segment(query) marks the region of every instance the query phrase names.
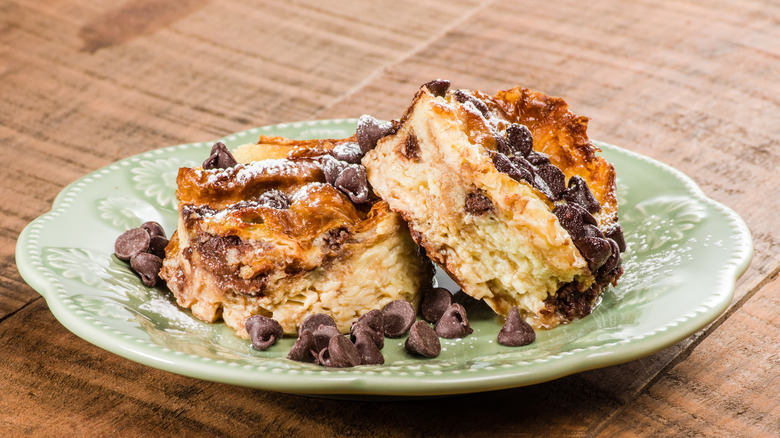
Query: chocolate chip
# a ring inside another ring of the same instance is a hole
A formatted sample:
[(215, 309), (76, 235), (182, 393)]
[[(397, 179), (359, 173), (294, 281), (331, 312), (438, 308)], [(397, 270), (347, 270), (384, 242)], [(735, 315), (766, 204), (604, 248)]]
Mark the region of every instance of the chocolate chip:
[(263, 207), (271, 208), (276, 209), (288, 209), (290, 205), (290, 201), (288, 197), (282, 192), (275, 189), (271, 189), (261, 194), (256, 200), (257, 204)]
[(599, 228), (594, 225), (590, 224), (583, 224), (581, 233), (579, 234), (578, 238), (592, 237), (604, 239), (604, 235)]
[(320, 167), (322, 171), (325, 178), (326, 183), (333, 185), (340, 174), (349, 164), (343, 161), (340, 161), (330, 156), (326, 156), (325, 158), (320, 161)]
[(363, 154), (376, 147), (378, 141), (382, 138), (393, 133), (395, 130), (391, 122), (381, 123), (369, 115), (364, 115), (359, 118), (356, 131), (357, 140), (361, 151)]
[(511, 124), (506, 130), (507, 145), (512, 151), (514, 155), (527, 156), (532, 151), (533, 143), (533, 137), (531, 132), (526, 125), (518, 124)]
[(202, 164), (203, 169), (220, 169), (229, 168), (235, 166), (237, 162), (224, 143), (220, 141), (213, 145), (209, 156)]
[(626, 244), (622, 227), (619, 224), (615, 223), (605, 232), (605, 236), (613, 240), (617, 243), (620, 253), (625, 252), (626, 248)]
[(354, 204), (361, 204), (368, 201), (368, 185), (365, 167), (358, 165), (350, 165), (343, 170), (334, 183), (335, 187), (347, 195)]
[(487, 105), (481, 100), (461, 89), (460, 89), (453, 92), (453, 95), (457, 101), (463, 104), (470, 102), (483, 116), (487, 117), (489, 111)]
[(470, 326), (465, 309), (461, 304), (455, 303), (450, 305), (436, 324), (435, 329), (436, 334), (441, 337), (450, 339), (455, 338), (462, 338), (473, 332), (473, 330)]
[(521, 156), (516, 155), (510, 158), (509, 159), (515, 167), (519, 169), (523, 175), (523, 179), (532, 184), (535, 179), (535, 171), (534, 167), (528, 160)]
[(341, 336), (341, 332), (335, 327), (328, 325), (319, 325), (312, 333), (315, 340), (315, 347), (316, 351), (320, 351), (328, 346), (329, 340), (335, 336)]
[(474, 215), (481, 215), (494, 210), (494, 206), (490, 198), (479, 192), (471, 192), (466, 195), (464, 208), (466, 213)]
[(508, 142), (506, 138), (501, 136), (499, 133), (495, 133), (494, 137), (496, 144), (496, 149), (498, 152), (508, 156), (510, 156), (514, 153), (510, 147)]
[(349, 239), (350, 235), (348, 229), (344, 227), (339, 227), (330, 230), (329, 229), (324, 238), (324, 243), (328, 248), (333, 250), (337, 250)]
[(350, 340), (343, 336), (335, 336), (331, 338), (327, 347), (321, 351), (319, 356), (321, 364), (330, 367), (338, 367), (340, 368), (353, 367), (361, 364), (361, 357), (357, 348)]
[(162, 259), (155, 255), (143, 252), (134, 255), (130, 260), (131, 267), (140, 275), (143, 283), (147, 286), (152, 287), (156, 285), (160, 279), (159, 277), (159, 273), (162, 266)]
[(157, 236), (166, 237), (165, 231), (162, 226), (158, 223), (154, 221), (147, 221), (139, 227), (147, 231), (151, 237)]
[(371, 328), (364, 322), (353, 322), (350, 333), (350, 339), (352, 342), (357, 344), (358, 340), (362, 337), (367, 337), (375, 346), (380, 351), (384, 346), (384, 338), (383, 329), (382, 327), (380, 333)]
[(335, 321), (330, 315), (323, 313), (315, 313), (306, 317), (301, 324), (299, 328), (299, 334), (306, 330), (308, 330), (312, 332), (317, 329), (320, 325), (324, 325), (331, 326), (335, 328), (338, 326)]
[(612, 251), (611, 246), (606, 239), (595, 237), (585, 237), (574, 241), (575, 244), (584, 258), (588, 261), (588, 265), (592, 272), (594, 272), (608, 260)]
[(125, 231), (117, 238), (114, 245), (114, 250), (117, 257), (123, 260), (129, 260), (136, 254), (147, 251), (149, 247), (151, 239), (149, 233), (145, 230), (140, 228), (136, 228)]
[(386, 337), (396, 338), (405, 335), (415, 320), (415, 311), (411, 303), (404, 300), (393, 300), (382, 308), (384, 327), (384, 333)]
[(266, 350), (277, 342), (283, 335), (283, 330), (281, 325), (274, 319), (260, 315), (253, 315), (246, 320), (245, 327), (250, 337), (251, 342), (254, 347), (260, 350)]
[(379, 349), (384, 348), (384, 317), (382, 312), (376, 309), (373, 309), (360, 317), (352, 323), (350, 332), (352, 341), (356, 343), (356, 331), (366, 331)]
[(368, 184), (365, 167), (358, 164), (349, 164), (343, 161), (340, 161), (330, 156), (325, 156), (320, 162), (320, 167), (325, 177), (326, 182), (332, 185), (349, 197), (351, 201), (357, 204), (368, 202)]
[(414, 133), (410, 133), (406, 139), (403, 147), (401, 151), (402, 155), (406, 158), (414, 161), (418, 161), (420, 157), (420, 148), (418, 143), (417, 138)]
[(366, 324), (360, 322), (359, 327), (365, 327), (365, 329), (361, 329), (353, 330), (352, 340), (359, 352), (361, 365), (380, 365), (384, 363), (384, 358), (380, 350), (380, 349), (374, 341)]
[(296, 341), (291, 348), (287, 358), (294, 361), (309, 363), (317, 363), (317, 356), (316, 343), (312, 332), (308, 329), (300, 332), (300, 334)]
[(441, 79), (435, 79), (423, 85), (425, 87), (430, 91), (433, 95), (441, 97), (445, 96), (450, 86), (450, 81)]
[(533, 181), (533, 174), (527, 169), (525, 167), (521, 168), (516, 167), (508, 157), (501, 153), (494, 153), (492, 156), (492, 160), (494, 165), (498, 171), (506, 174), (518, 182), (520, 180)]
[(359, 164), (361, 161), (364, 154), (361, 150), (357, 142), (347, 142), (336, 145), (333, 149), (329, 151), (329, 154), (338, 160), (352, 164)]
[(568, 205), (575, 209), (580, 215), (583, 223), (598, 226), (598, 222), (585, 208), (578, 204), (574, 203), (571, 203), (566, 205)]
[(405, 343), (405, 348), (412, 354), (429, 358), (437, 357), (441, 351), (441, 345), (438, 337), (435, 331), (424, 321), (417, 321), (412, 326), (408, 337)]
[(538, 166), (544, 164), (550, 163), (549, 157), (545, 154), (540, 152), (532, 151), (527, 154), (525, 158), (533, 165)]
[(452, 295), (449, 290), (442, 288), (433, 288), (425, 291), (421, 304), (421, 313), (423, 317), (427, 322), (434, 323), (438, 322), (441, 317), (447, 309), (452, 303)]
[(609, 273), (619, 266), (621, 261), (619, 246), (614, 240), (610, 238), (606, 238), (606, 240), (610, 245), (611, 249), (611, 253), (609, 257), (605, 263), (599, 268), (599, 273), (603, 276)]
[[(505, 154), (499, 152), (492, 154), (492, 161), (495, 167), (499, 172), (507, 174), (514, 179), (520, 178), (519, 177), (519, 172)], [(517, 175), (517, 178), (513, 174)]]
[(599, 211), (601, 207), (591, 191), (588, 187), (584, 179), (575, 175), (569, 181), (567, 190), (563, 194), (564, 199), (568, 202), (575, 203), (581, 205), (590, 213), (595, 213)]
[(374, 330), (378, 333), (382, 333), (384, 325), (383, 315), (382, 311), (377, 309), (373, 309), (368, 312), (360, 316), (355, 322), (358, 323), (364, 323), (370, 328)]
[(554, 201), (561, 199), (566, 187), (565, 175), (559, 168), (551, 164), (541, 164), (536, 169), (536, 174), (540, 176), (546, 183), (553, 195), (550, 199)]
[(148, 252), (161, 258), (165, 258), (165, 249), (170, 241), (163, 236), (156, 235), (151, 237), (149, 247), (147, 251)]
[(534, 174), (534, 177), (532, 185), (546, 197), (552, 200), (554, 196), (553, 192), (551, 190), (544, 179), (538, 174)]
[(498, 334), (498, 343), (502, 345), (514, 347), (527, 345), (533, 343), (536, 338), (533, 328), (521, 317), (517, 306), (513, 306), (510, 310), (505, 322)]
[(573, 240), (574, 240), (582, 236), (583, 221), (583, 217), (575, 207), (573, 204), (560, 204), (554, 208), (553, 213), (558, 219), (561, 225), (571, 236)]

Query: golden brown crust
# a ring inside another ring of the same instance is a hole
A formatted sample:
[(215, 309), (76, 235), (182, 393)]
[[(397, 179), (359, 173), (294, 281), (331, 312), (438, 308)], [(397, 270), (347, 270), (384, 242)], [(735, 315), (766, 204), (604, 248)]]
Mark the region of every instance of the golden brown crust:
[(273, 189), (287, 191), (310, 182), (324, 181), (321, 169), (314, 160), (301, 160), (294, 163), (287, 160), (268, 160), (263, 162), (247, 163), (241, 163), (231, 168), (208, 171), (199, 167), (187, 168), (180, 168), (177, 177), (177, 186), (176, 195), (181, 204), (207, 205), (213, 208), (219, 209), (243, 200), (258, 198), (262, 193)]

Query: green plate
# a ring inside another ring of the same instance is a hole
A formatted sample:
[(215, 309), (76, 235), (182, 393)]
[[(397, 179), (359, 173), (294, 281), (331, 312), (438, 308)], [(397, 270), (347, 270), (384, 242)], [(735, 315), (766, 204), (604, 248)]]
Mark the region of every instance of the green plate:
[[(671, 346), (706, 326), (728, 307), (736, 280), (746, 268), (752, 255), (752, 240), (746, 225), (733, 211), (704, 196), (693, 181), (671, 167), (614, 146), (596, 143), (617, 169), (620, 215), (628, 246), (624, 259), (625, 273), (619, 285), (606, 291), (594, 312), (582, 320), (547, 331), (538, 331), (536, 343), (520, 348), (503, 347), (495, 342), (500, 325), (494, 315), (478, 302), (467, 303), (474, 333), (462, 340), (442, 340), (442, 354), (436, 359), (418, 359), (405, 353), (402, 340), (388, 339), (383, 351), (387, 364), (335, 370), (285, 359), (294, 339), (285, 339), (265, 352), (255, 351), (222, 323), (208, 324), (194, 319), (188, 311), (178, 308), (165, 288), (145, 288), (124, 262), (113, 257), (113, 242), (120, 233), (147, 220), (159, 221), (170, 236), (177, 223), (175, 181), (178, 168), (203, 162), (212, 143), (193, 143), (164, 148), (128, 158), (89, 174), (65, 188), (55, 200), (52, 210), (33, 221), (21, 232), (16, 251), (17, 267), (26, 281), (42, 294), (55, 317), (72, 332), (95, 345), (141, 364), (200, 379), (289, 393), (424, 396), (486, 391), (539, 383), (581, 371), (626, 362)], [(278, 135), (293, 138), (342, 138), (354, 134), (356, 119), (306, 122), (268, 126), (234, 134), (222, 139), (231, 147), (255, 141), (258, 135)], [(439, 272), (440, 283), (453, 284)]]

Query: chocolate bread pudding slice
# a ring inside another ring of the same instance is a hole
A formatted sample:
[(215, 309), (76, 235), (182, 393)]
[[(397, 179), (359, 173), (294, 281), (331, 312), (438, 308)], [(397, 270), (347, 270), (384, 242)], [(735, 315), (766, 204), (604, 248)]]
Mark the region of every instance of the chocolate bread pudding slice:
[(620, 252), (626, 248), (618, 222), (614, 167), (601, 156), (586, 135), (587, 119), (572, 114), (563, 100), (518, 87), (492, 95), (462, 89), (450, 91), (448, 81), (436, 80), (422, 86), (404, 116), (389, 127), (364, 116), (358, 128), (358, 140), (368, 144), (362, 161), (374, 191), (407, 221), (413, 237), (425, 250), (427, 255), (449, 273), (466, 294), (486, 301), (497, 313), (505, 315), (516, 305), (524, 319), (536, 328), (549, 328), (589, 314), (600, 293), (623, 274)]
[(294, 334), (305, 317), (314, 313), (325, 313), (333, 317), (342, 332), (348, 332), (351, 321), (372, 309), (378, 309), (393, 300), (404, 299), (417, 305), (420, 291), (431, 286), (433, 272), (431, 263), (422, 256), (403, 219), (370, 191), (354, 139), (297, 141), (274, 137), (261, 137), (258, 144), (241, 147), (233, 155), (219, 142), (203, 167), (181, 168), (177, 176), (178, 228), (168, 245), (161, 274), (180, 306), (190, 309), (195, 317), (210, 322), (222, 319), (242, 337), (248, 337), (244, 324), (251, 315), (263, 315), (278, 320), (286, 333)]

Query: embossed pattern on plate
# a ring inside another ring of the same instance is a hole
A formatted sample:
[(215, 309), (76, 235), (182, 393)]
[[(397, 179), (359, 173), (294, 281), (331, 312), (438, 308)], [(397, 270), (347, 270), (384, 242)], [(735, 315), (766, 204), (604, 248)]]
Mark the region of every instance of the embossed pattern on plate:
[[(293, 339), (286, 339), (265, 352), (256, 351), (222, 324), (205, 324), (178, 307), (164, 288), (145, 288), (126, 264), (112, 256), (114, 239), (124, 230), (148, 220), (159, 221), (170, 235), (176, 227), (175, 177), (178, 167), (203, 162), (212, 143), (194, 143), (168, 147), (128, 158), (89, 174), (69, 186), (56, 198), (52, 210), (29, 224), (19, 237), (16, 254), (18, 269), (26, 281), (44, 296), (53, 314), (65, 327), (91, 343), (132, 360), (164, 370), (206, 380), (277, 391), (297, 393), (426, 396), (484, 391), (534, 384), (581, 371), (632, 360), (670, 346), (701, 329), (723, 312), (732, 298), (735, 281), (746, 268), (752, 255), (752, 239), (744, 222), (730, 209), (704, 196), (692, 180), (668, 166), (614, 146), (595, 142), (617, 169), (619, 210), (628, 246), (624, 259), (625, 273), (619, 285), (605, 292), (593, 314), (577, 322), (538, 333), (535, 344), (513, 349), (496, 344), (500, 324), (490, 310), (478, 302), (465, 300), (475, 333), (461, 340), (442, 340), (442, 353), (437, 359), (415, 359), (404, 352), (402, 340), (388, 340), (384, 349), (386, 365), (341, 369), (327, 369), (284, 359)], [(229, 147), (255, 141), (259, 134), (301, 138), (342, 138), (354, 133), (356, 119), (291, 123), (252, 129), (224, 137)]]

